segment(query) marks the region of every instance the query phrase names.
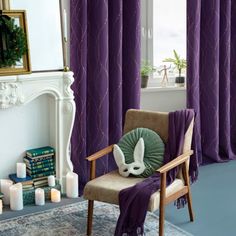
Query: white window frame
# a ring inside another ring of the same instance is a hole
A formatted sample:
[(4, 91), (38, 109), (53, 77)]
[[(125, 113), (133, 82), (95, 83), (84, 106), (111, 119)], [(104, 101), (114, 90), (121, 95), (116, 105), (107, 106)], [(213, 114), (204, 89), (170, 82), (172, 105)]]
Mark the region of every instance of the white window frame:
[[(153, 66), (154, 57), (153, 52), (153, 0), (141, 0), (141, 50), (142, 60), (150, 62)], [(148, 89), (150, 86), (151, 88), (155, 87), (162, 88), (162, 86), (160, 82), (162, 80), (162, 76), (158, 76), (157, 78), (153, 78), (152, 74), (149, 79), (148, 85)], [(174, 87), (175, 85), (175, 76), (168, 76), (168, 80), (169, 82), (168, 87)]]
[(152, 51), (153, 45), (153, 36), (152, 32), (153, 26), (153, 10), (152, 12), (153, 6), (153, 0), (141, 0), (141, 16), (142, 14), (141, 21), (141, 25), (142, 49), (142, 53), (141, 51), (142, 56), (142, 60), (149, 61), (152, 65), (153, 61), (153, 49)]

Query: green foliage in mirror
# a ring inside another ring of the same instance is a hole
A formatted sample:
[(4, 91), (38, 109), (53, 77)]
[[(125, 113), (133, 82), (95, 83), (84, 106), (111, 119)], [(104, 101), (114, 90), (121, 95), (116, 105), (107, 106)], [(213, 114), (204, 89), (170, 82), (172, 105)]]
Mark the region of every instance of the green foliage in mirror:
[(17, 62), (21, 60), (23, 55), (27, 52), (27, 43), (26, 36), (22, 28), (16, 24), (14, 18), (11, 18), (5, 15), (0, 15), (0, 64), (0, 68), (4, 67), (8, 67), (15, 66)]

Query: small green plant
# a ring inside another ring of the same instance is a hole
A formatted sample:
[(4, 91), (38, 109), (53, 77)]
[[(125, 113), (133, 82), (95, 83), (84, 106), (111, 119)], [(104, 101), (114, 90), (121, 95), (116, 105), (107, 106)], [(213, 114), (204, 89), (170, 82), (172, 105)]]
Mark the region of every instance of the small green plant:
[(174, 54), (174, 58), (167, 58), (162, 61), (165, 62), (169, 62), (173, 63), (176, 67), (179, 73), (179, 77), (181, 77), (181, 72), (183, 68), (184, 70), (187, 66), (187, 61), (185, 59), (181, 58), (180, 57), (175, 50), (173, 50)]
[(141, 75), (142, 77), (147, 76), (149, 76), (151, 73), (156, 71), (156, 68), (150, 64), (151, 63), (147, 61), (143, 61), (141, 67)]

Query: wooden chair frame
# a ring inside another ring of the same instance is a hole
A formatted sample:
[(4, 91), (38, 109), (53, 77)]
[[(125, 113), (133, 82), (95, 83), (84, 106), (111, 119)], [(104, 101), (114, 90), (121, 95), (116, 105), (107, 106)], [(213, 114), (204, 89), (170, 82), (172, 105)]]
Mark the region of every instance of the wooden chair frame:
[[(190, 221), (194, 221), (194, 217), (192, 205), (192, 200), (190, 188), (190, 184), (188, 170), (188, 164), (190, 157), (194, 151), (190, 150), (177, 157), (157, 170), (161, 176), (160, 198), (159, 215), (159, 236), (164, 236), (164, 229), (165, 209), (165, 205), (176, 200), (180, 197), (186, 195), (188, 203), (188, 209), (189, 213)], [(183, 177), (185, 184), (180, 190), (171, 195), (167, 197), (166, 194), (166, 178), (167, 172), (178, 166), (182, 166)], [(90, 180), (96, 178), (96, 160), (107, 154), (112, 153), (114, 144), (107, 147), (86, 158), (90, 163)], [(87, 231), (87, 235), (90, 236), (92, 232), (92, 224), (93, 212), (94, 200), (88, 200), (88, 210)]]

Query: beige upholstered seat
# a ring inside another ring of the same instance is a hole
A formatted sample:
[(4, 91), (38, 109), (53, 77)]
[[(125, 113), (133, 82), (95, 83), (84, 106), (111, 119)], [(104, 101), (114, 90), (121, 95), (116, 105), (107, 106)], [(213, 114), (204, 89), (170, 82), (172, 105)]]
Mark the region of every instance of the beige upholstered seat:
[[(116, 170), (90, 181), (86, 186), (84, 190), (84, 197), (87, 199), (100, 201), (119, 205), (118, 197), (120, 190), (130, 187), (143, 180), (144, 180), (144, 178), (140, 178), (130, 177), (126, 178), (121, 176), (118, 172), (117, 170)], [(181, 189), (184, 185), (184, 183), (182, 179), (176, 179), (171, 185), (166, 188), (166, 195), (168, 196), (172, 194)], [(149, 204), (149, 211), (154, 211), (158, 209), (159, 208), (160, 198), (160, 191), (156, 191), (151, 197)]]
[[(156, 211), (160, 206), (160, 212), (159, 235), (163, 236), (164, 224), (164, 206), (170, 202), (175, 200), (181, 196), (186, 195), (189, 203), (189, 209), (190, 219), (193, 220), (193, 216), (190, 191), (188, 171), (189, 161), (189, 155), (191, 155), (191, 146), (193, 126), (193, 120), (185, 135), (183, 151), (184, 154), (173, 161), (160, 168), (159, 171), (161, 174), (161, 187), (160, 191), (157, 191), (151, 196), (148, 209), (150, 211)], [(84, 190), (84, 198), (89, 200), (88, 228), (87, 233), (89, 236), (91, 233), (92, 222), (93, 202), (95, 200), (114, 204), (118, 204), (118, 197), (121, 190), (134, 185), (144, 179), (142, 178), (130, 177), (126, 178), (119, 175), (118, 171), (116, 170), (95, 179), (95, 160), (112, 151), (113, 146), (110, 146), (89, 157), (88, 160), (91, 161), (91, 178), (92, 180), (87, 183)], [(136, 128), (141, 127), (152, 129), (158, 133), (166, 144), (168, 137), (168, 113), (155, 112), (135, 110), (129, 110), (126, 114), (124, 129), (124, 134)], [(166, 176), (166, 172), (176, 166), (180, 166), (179, 170), (178, 177), (169, 187), (165, 187)]]

